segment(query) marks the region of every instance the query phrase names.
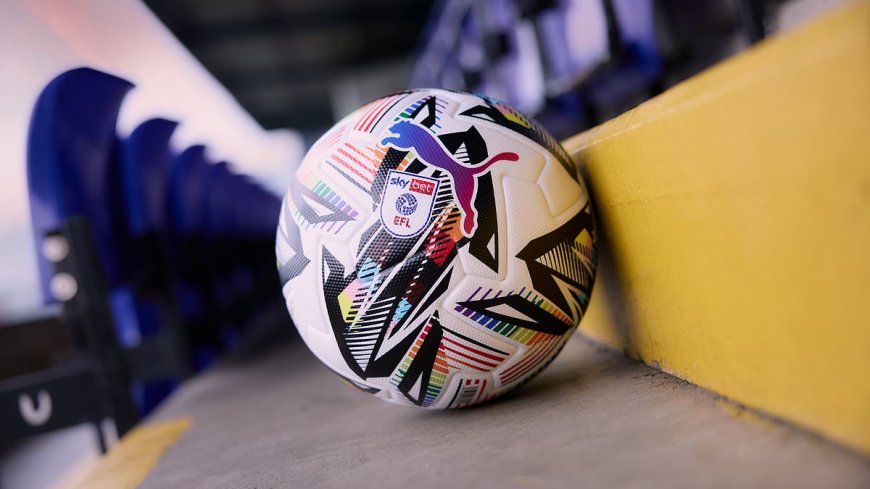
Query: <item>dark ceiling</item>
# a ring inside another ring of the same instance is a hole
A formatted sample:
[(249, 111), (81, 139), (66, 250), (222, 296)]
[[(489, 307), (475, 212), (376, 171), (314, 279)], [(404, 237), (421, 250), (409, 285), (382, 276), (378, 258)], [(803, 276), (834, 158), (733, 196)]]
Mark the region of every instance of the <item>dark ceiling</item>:
[(332, 95), (335, 83), (353, 76), (357, 72), (375, 64), (408, 60), (417, 45), (431, 6), (432, 1), (380, 0), (145, 0), (147, 5), (193, 54), (237, 99), (265, 128), (293, 127), (306, 132), (315, 132), (332, 123), (334, 118)]

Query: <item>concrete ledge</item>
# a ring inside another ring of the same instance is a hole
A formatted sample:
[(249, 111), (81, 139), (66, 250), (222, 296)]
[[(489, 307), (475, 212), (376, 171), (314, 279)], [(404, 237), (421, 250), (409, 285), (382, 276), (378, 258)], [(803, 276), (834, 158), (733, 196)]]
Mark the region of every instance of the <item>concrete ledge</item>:
[[(189, 429), (171, 444), (139, 488), (397, 488), (401, 487), (514, 488), (676, 488), (867, 488), (870, 481), (870, 462), (802, 431), (768, 421), (731, 405), (686, 382), (575, 338), (539, 377), (504, 398), (475, 408), (436, 413), (388, 404), (343, 383), (300, 343), (278, 347), (253, 359), (229, 362), (186, 383), (142, 428), (175, 426), (179, 419), (193, 419)], [(112, 480), (101, 466), (103, 481)], [(135, 458), (126, 459), (133, 466), (140, 462)], [(129, 487), (119, 484), (104, 487)]]
[(587, 173), (605, 239), (604, 271), (581, 329), (589, 337), (629, 352), (645, 362), (744, 404), (803, 426), (870, 455), (870, 234), (870, 3), (858, 2), (801, 29), (771, 40), (694, 78), (606, 124), (567, 141), (565, 146)]

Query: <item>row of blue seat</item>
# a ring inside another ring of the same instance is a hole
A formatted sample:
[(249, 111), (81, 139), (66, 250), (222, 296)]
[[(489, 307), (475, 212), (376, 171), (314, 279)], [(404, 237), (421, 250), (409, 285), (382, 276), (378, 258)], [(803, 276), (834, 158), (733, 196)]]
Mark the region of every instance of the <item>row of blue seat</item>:
[[(92, 227), (109, 286), (116, 286), (129, 280), (129, 264), (125, 262), (124, 246), (157, 232), (176, 243), (198, 235), (212, 238), (273, 237), (280, 205), (278, 198), (247, 178), (233, 173), (225, 162), (213, 164), (207, 160), (205, 146), (193, 146), (174, 156), (168, 144), (177, 124), (169, 120), (155, 119), (144, 122), (123, 142), (115, 135), (115, 124), (124, 96), (134, 86), (123, 79), (87, 68), (79, 68), (62, 74), (50, 83), (39, 98), (31, 124), (28, 159), (28, 173), (33, 227), (38, 248), (46, 233), (59, 227), (64, 219), (76, 215), (87, 217)], [(49, 287), (52, 268), (41, 253), (39, 259), (43, 297), (46, 303), (55, 301)]]
[(121, 78), (84, 67), (62, 73), (47, 85), (36, 103), (31, 122), (28, 146), (28, 178), (32, 219), (44, 302), (62, 302), (64, 316), (83, 355), (96, 355), (110, 376), (117, 377), (121, 390), (128, 389), (135, 408), (134, 418), (148, 412), (190, 373), (211, 364), (221, 352), (235, 347), (263, 304), (280, 301), (280, 290), (274, 264), (273, 246), (281, 199), (243, 175), (234, 172), (228, 162), (210, 162), (205, 146), (196, 145), (176, 153), (169, 144), (178, 124), (165, 118), (143, 121), (126, 139), (118, 136), (116, 128), (119, 111), (133, 84)]
[[(635, 98), (638, 92), (648, 97), (649, 88), (662, 71), (662, 61), (658, 46), (652, 0), (487, 0), (476, 2), (461, 0), (445, 0), (431, 27), (431, 32), (419, 56), (413, 81), (415, 85), (464, 89), (500, 98), (526, 112), (542, 114), (545, 119), (553, 114), (544, 114), (549, 107), (578, 122), (563, 129), (558, 122), (545, 120), (560, 137), (582, 128), (583, 122), (594, 123), (622, 109), (626, 99)], [(587, 112), (608, 112), (597, 116)]]
[(412, 85), (468, 90), (501, 99), (538, 119), (559, 138), (567, 137), (622, 113), (667, 87), (710, 65), (757, 38), (755, 26), (764, 23), (758, 16), (765, 2), (735, 2), (726, 0), (560, 0), (440, 0), (416, 59)]

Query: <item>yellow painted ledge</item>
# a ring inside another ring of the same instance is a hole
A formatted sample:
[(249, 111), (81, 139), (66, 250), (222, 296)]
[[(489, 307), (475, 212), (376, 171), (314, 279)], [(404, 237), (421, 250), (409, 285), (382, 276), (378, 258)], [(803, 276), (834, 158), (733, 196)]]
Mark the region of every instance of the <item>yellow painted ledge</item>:
[(568, 140), (564, 145), (586, 172), (605, 240), (602, 273), (581, 329), (586, 335), (729, 398), (810, 429), (870, 455), (870, 4), (860, 1), (793, 32), (772, 39), (685, 82), (607, 124)]
[(173, 420), (151, 423), (136, 428), (129, 433), (99, 461), (83, 480), (73, 487), (79, 489), (134, 489), (140, 485), (159, 461), (164, 452), (176, 442), (190, 427), (193, 421), (189, 418), (181, 418)]

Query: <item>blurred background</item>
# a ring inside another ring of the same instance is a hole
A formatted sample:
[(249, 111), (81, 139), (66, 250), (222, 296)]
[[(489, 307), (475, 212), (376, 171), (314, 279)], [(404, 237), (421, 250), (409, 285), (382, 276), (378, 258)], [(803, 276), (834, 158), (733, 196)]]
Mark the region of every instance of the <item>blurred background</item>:
[[(561, 139), (605, 122), (693, 75), (775, 33), (799, 25), (841, 2), (824, 0), (417, 0), (285, 0), (75, 0), (7, 0), (0, 2), (0, 59), (4, 67), (0, 100), (0, 306), (0, 487), (16, 488), (50, 487), (84, 460), (92, 459), (168, 396), (181, 381), (278, 330), (290, 330), (281, 302), (271, 246), (279, 200), (305, 150), (338, 119), (374, 98), (409, 87), (438, 87), (467, 90), (502, 99), (538, 119)], [(47, 140), (63, 141), (75, 128), (95, 134), (88, 148), (45, 145)], [(229, 194), (249, 196), (215, 203), (203, 189), (220, 180)], [(155, 187), (130, 183), (145, 168), (163, 168)], [(92, 403), (70, 393), (86, 383), (99, 402)], [(40, 420), (56, 394), (67, 402), (55, 401), (51, 421)], [(207, 271), (211, 259), (229, 262), (223, 270)], [(76, 125), (98, 113), (103, 125)], [(161, 370), (149, 367), (156, 355), (164, 359)], [(76, 170), (57, 170), (59, 160)]]

